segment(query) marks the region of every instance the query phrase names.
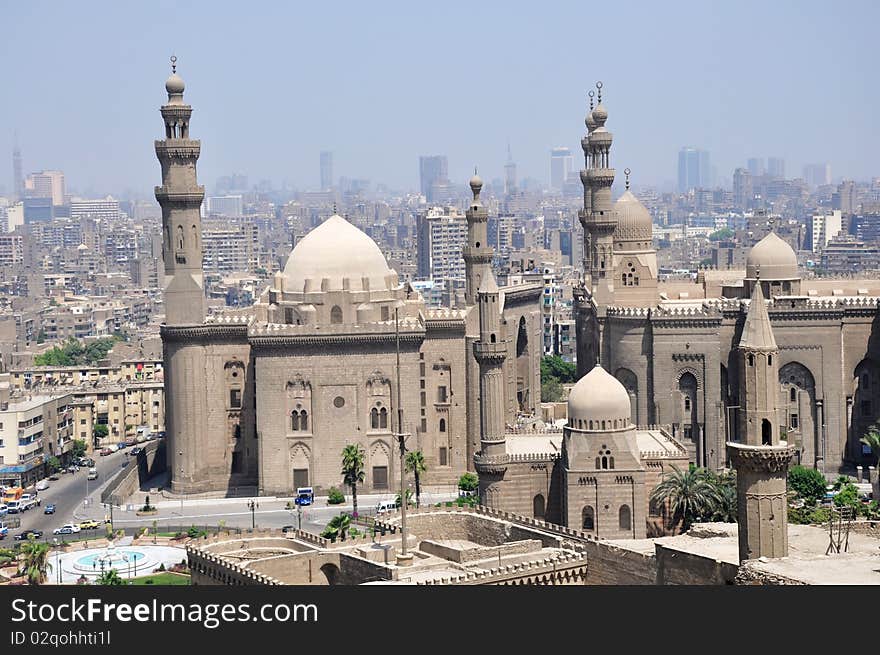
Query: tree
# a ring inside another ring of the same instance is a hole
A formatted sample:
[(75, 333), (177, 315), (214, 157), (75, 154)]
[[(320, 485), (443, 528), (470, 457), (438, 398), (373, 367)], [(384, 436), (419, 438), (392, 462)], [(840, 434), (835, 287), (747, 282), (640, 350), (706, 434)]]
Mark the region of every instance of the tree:
[(875, 465), (880, 469), (880, 423), (876, 423), (869, 427), (864, 436), (860, 438), (860, 442), (869, 446), (877, 461)]
[(711, 517), (722, 502), (716, 487), (710, 480), (705, 470), (691, 467), (685, 472), (672, 465), (672, 471), (666, 474), (663, 479), (651, 493), (650, 500), (656, 503), (669, 503), (673, 525), (682, 524), (682, 532), (687, 531), (694, 522), (704, 517)]
[(127, 584), (125, 580), (120, 577), (116, 569), (111, 568), (111, 569), (103, 571), (96, 580), (95, 584), (105, 586), (121, 586)]
[(420, 450), (407, 452), (405, 463), (407, 472), (411, 472), (414, 474), (416, 501), (416, 507), (420, 507), (420, 476), (427, 471), (427, 469), (423, 454)]
[(338, 538), (343, 541), (347, 533), (351, 526), (351, 516), (347, 514), (343, 513), (332, 518), (328, 523), (325, 529), (320, 536), (334, 541)]
[(735, 235), (732, 229), (726, 227), (715, 231), (711, 233), (708, 237), (710, 241), (717, 241), (730, 239)]
[(23, 556), (22, 563), (22, 569), (30, 585), (39, 585), (45, 583), (47, 576), (47, 571), (51, 570), (52, 566), (48, 560), (49, 552), (49, 545), (45, 543), (37, 542), (31, 535), (22, 547), (21, 552)]
[(364, 482), (365, 478), (364, 466), (365, 454), (362, 448), (356, 444), (349, 444), (342, 450), (342, 474), (344, 479), (344, 483), (350, 487), (352, 492), (353, 508), (353, 516), (357, 518), (357, 484)]
[(87, 450), (87, 443), (83, 440), (78, 439), (73, 441), (72, 454), (73, 458), (79, 458), (84, 456)]
[(803, 500), (806, 505), (813, 506), (824, 497), (826, 492), (827, 482), (824, 476), (820, 471), (800, 465), (794, 465), (789, 470), (787, 479), (789, 488), (795, 492), (799, 498)]
[(459, 478), (458, 485), (459, 489), (466, 492), (472, 492), (478, 490), (479, 483), (477, 475), (468, 471)]
[(107, 425), (103, 424), (95, 424), (93, 428), (93, 435), (95, 442), (96, 446), (102, 438), (103, 439), (107, 437), (109, 433), (109, 429)]
[(577, 370), (575, 364), (567, 362), (557, 355), (543, 357), (540, 365), (542, 382), (552, 377), (561, 382), (575, 382), (577, 378)]
[(558, 379), (551, 377), (545, 381), (542, 381), (541, 386), (541, 402), (558, 402), (562, 399), (563, 393), (563, 389)]
[[(407, 488), (406, 491), (407, 506), (414, 506), (413, 493), (411, 489)], [(401, 497), (400, 492), (396, 496), (395, 501), (398, 506), (402, 506)]]
[(61, 469), (61, 465), (60, 460), (55, 456), (51, 456), (47, 458), (46, 463), (48, 469), (50, 473), (54, 473)]
[(707, 472), (708, 479), (714, 485), (718, 495), (718, 502), (711, 516), (711, 520), (730, 523), (737, 521), (737, 516), (738, 498), (736, 486), (736, 472), (731, 472), (718, 474), (711, 472)]

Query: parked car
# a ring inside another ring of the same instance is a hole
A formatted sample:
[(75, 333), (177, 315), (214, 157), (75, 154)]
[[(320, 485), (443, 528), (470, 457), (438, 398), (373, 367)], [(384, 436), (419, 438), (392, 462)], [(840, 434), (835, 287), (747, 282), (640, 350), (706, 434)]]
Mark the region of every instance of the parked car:
[(8, 534), (9, 532), (8, 526), (4, 523), (0, 523), (0, 540), (4, 539)]
[(8, 514), (8, 507), (5, 503), (1, 503), (3, 504), (0, 504), (0, 516), (4, 516), (4, 515)]
[(38, 539), (43, 536), (43, 532), (39, 530), (28, 529), (21, 532), (17, 534), (14, 538), (15, 540), (22, 541), (27, 540), (32, 535), (34, 539)]
[(113, 453), (115, 451), (109, 447), (105, 447), (101, 449), (100, 454), (102, 456), (107, 456)]
[(98, 478), (98, 474), (97, 469), (93, 467), (89, 470), (87, 478), (89, 480), (95, 480)]
[(36, 493), (29, 493), (27, 494), (23, 494), (21, 498), (22, 503), (26, 504), (28, 508), (41, 505), (41, 500)]
[(129, 444), (126, 442), (120, 442), (116, 445), (116, 449), (119, 450), (125, 449)]
[(139, 447), (135, 447), (130, 450), (128, 454), (131, 456), (135, 456), (142, 452), (143, 452), (143, 448)]
[(56, 510), (56, 505), (53, 503), (49, 503), (51, 504), (47, 504), (46, 508), (44, 510), (44, 514), (47, 515), (51, 514), (55, 514)]
[(45, 479), (38, 482), (35, 487), (37, 491), (41, 491), (45, 490), (49, 488), (48, 480), (45, 480)]
[(88, 530), (97, 529), (100, 527), (100, 523), (95, 520), (91, 519), (79, 523), (80, 529), (84, 530)]
[(57, 481), (60, 479), (57, 473), (57, 472), (49, 475), (48, 480), (53, 481)]
[(60, 528), (53, 529), (53, 534), (71, 534), (80, 532), (81, 528), (77, 525), (73, 524), (66, 524)]

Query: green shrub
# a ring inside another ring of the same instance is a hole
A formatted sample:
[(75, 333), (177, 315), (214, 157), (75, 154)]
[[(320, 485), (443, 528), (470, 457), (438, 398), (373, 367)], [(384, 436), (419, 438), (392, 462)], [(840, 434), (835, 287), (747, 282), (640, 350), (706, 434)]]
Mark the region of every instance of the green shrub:
[(468, 472), (461, 476), (458, 482), (459, 489), (463, 491), (476, 491), (479, 486), (479, 481), (476, 474)]
[(808, 505), (814, 505), (825, 496), (827, 483), (823, 474), (818, 470), (799, 465), (791, 466), (788, 475), (788, 482), (789, 488), (796, 492), (799, 498), (803, 499)]
[(343, 493), (339, 489), (335, 487), (331, 487), (328, 492), (328, 504), (334, 505), (337, 504), (341, 504), (345, 502), (345, 497)]
[(202, 537), (207, 535), (207, 531), (200, 529), (193, 525), (187, 532), (187, 536), (194, 539)]

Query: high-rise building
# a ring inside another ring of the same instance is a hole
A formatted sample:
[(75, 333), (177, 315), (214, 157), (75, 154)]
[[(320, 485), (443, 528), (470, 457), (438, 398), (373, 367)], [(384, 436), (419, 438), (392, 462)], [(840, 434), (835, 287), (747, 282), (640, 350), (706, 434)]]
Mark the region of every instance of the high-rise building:
[(831, 172), (830, 165), (826, 163), (819, 163), (817, 164), (809, 164), (804, 167), (803, 177), (807, 185), (814, 188), (821, 186), (831, 184)]
[(119, 219), (120, 215), (120, 208), (119, 201), (108, 196), (106, 199), (90, 200), (78, 199), (70, 201), (70, 218), (76, 220), (87, 218), (104, 221), (115, 221)]
[(207, 198), (207, 211), (208, 215), (224, 216), (224, 217), (237, 218), (243, 216), (243, 199), (241, 195), (227, 195), (225, 196), (212, 196)]
[(736, 207), (743, 209), (747, 209), (751, 207), (754, 196), (752, 176), (747, 169), (742, 168), (738, 168), (734, 171), (733, 182), (734, 200)]
[(573, 157), (569, 148), (563, 147), (556, 147), (551, 150), (550, 163), (550, 189), (558, 191), (562, 191), (573, 167)]
[(841, 232), (842, 228), (842, 212), (839, 210), (835, 210), (830, 213), (813, 215), (811, 223), (812, 249), (814, 253), (822, 252), (827, 244)]
[(467, 243), (467, 218), (456, 209), (445, 210), (436, 206), (417, 216), (418, 241), (418, 254), (417, 269), (419, 277), (436, 281), (445, 280), (447, 288), (462, 287), (465, 279), (465, 268), (461, 250)]
[(63, 172), (59, 171), (41, 171), (43, 172), (29, 174), (25, 181), (25, 194), (39, 197), (51, 197), (53, 206), (60, 206), (64, 204), (65, 188), (65, 181)]
[(747, 160), (747, 168), (750, 174), (754, 177), (759, 177), (765, 174), (765, 167), (763, 158), (751, 158)]
[(783, 158), (769, 157), (768, 159), (767, 172), (769, 176), (779, 178), (785, 178), (785, 162)]
[(686, 193), (692, 189), (707, 188), (711, 186), (711, 170), (709, 152), (691, 147), (685, 147), (680, 150), (678, 160), (678, 193)]
[(21, 151), (18, 145), (16, 132), (16, 138), (13, 150), (13, 186), (12, 193), (13, 201), (17, 201), (21, 199), (24, 194), (24, 184), (22, 174), (22, 162)]
[(851, 215), (856, 208), (857, 204), (855, 190), (855, 183), (851, 180), (844, 180), (838, 186), (836, 192), (832, 194), (832, 205), (833, 209), (841, 211), (843, 215)]
[(435, 188), (448, 186), (448, 164), (446, 155), (436, 155), (434, 156), (420, 156), (420, 186), (421, 194), (424, 195), (429, 203), (434, 202)]
[(332, 188), (334, 184), (333, 169), (333, 153), (329, 151), (322, 151), (320, 154), (320, 172), (321, 190), (328, 190)]
[(512, 158), (509, 144), (508, 147), (508, 158), (504, 168), (504, 194), (509, 195), (516, 192), (517, 185), (517, 174), (516, 165)]

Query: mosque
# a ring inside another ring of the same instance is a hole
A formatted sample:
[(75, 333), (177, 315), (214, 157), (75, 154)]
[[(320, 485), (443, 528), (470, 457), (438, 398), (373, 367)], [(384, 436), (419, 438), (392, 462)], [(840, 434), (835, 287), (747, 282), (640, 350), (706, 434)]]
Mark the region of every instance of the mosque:
[[(168, 102), (161, 107), (166, 137), (154, 143), (164, 182), (155, 191), (163, 215), (164, 295), (166, 321), (162, 328), (166, 390), (167, 462), (173, 492), (187, 494), (254, 488), (261, 494), (290, 495), (297, 487), (312, 486), (318, 494), (342, 485), (341, 453), (346, 444), (359, 444), (366, 453), (364, 491), (393, 493), (399, 479), (398, 432), (406, 433), (406, 449), (422, 451), (427, 467), (423, 485), (453, 485), (470, 468), (480, 444), (480, 372), (485, 363), (473, 354), (480, 322), (475, 306), (476, 290), (491, 277), (492, 249), (487, 246), (487, 213), (479, 198), (482, 181), (473, 177), (474, 200), (467, 212), (469, 242), (464, 252), (467, 275), (464, 306), (454, 310), (428, 309), (419, 293), (400, 281), (373, 240), (341, 216), (332, 215), (295, 245), (282, 271), (277, 272), (252, 308), (238, 316), (207, 317), (203, 282), (199, 207), (205, 194), (195, 175), (201, 143), (188, 135), (192, 107), (184, 103), (184, 83), (175, 70), (166, 83)], [(541, 285), (525, 284), (501, 289), (496, 299), (497, 323), (491, 357), (492, 405), (486, 408), (504, 424), (514, 424), (519, 414), (533, 415), (540, 399)]]

